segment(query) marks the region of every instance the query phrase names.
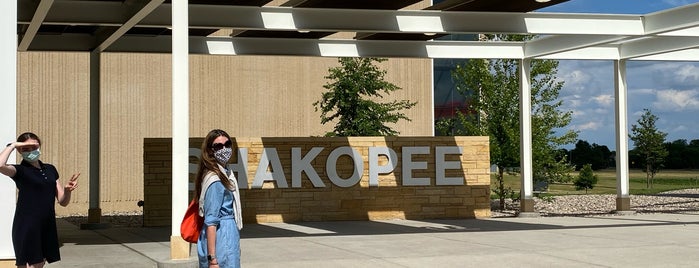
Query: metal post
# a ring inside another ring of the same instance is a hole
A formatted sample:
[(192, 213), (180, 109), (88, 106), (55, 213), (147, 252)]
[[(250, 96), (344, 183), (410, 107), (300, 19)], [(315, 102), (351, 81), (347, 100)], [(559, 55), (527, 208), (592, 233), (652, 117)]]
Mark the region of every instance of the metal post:
[(524, 217), (538, 216), (534, 209), (533, 190), (532, 149), (531, 107), (531, 79), (530, 75), (531, 69), (531, 59), (523, 59), (519, 61), (520, 87), (520, 157), (521, 179), (520, 213), (519, 216)]
[(189, 64), (188, 9), (188, 0), (172, 0), (172, 7), (172, 206), (171, 259), (185, 259), (189, 257), (189, 248), (190, 244), (182, 239), (179, 231), (180, 223), (188, 206), (189, 146)]
[[(0, 121), (3, 125), (0, 129), (0, 144), (4, 149), (5, 144), (14, 141), (17, 136), (17, 30), (17, 1), (0, 1), (0, 63), (0, 81), (2, 81), (2, 86), (0, 86), (0, 96), (2, 96), (2, 103), (0, 106)], [(0, 196), (0, 202), (5, 205), (0, 206), (0, 241), (12, 241), (11, 232), (16, 200), (16, 187), (13, 181), (1, 174), (0, 176)], [(0, 266), (14, 266), (14, 252), (12, 243), (0, 243)], [(16, 159), (16, 154), (11, 154), (8, 163), (15, 163)]]
[(629, 181), (628, 156), (627, 101), (626, 63), (626, 60), (614, 60), (615, 78), (615, 107), (616, 125), (616, 166), (617, 188), (617, 201), (616, 203), (617, 213), (630, 212)]
[(95, 50), (90, 53), (90, 86), (89, 109), (90, 113), (89, 118), (89, 124), (90, 128), (89, 133), (89, 201), (88, 218), (86, 224), (81, 224), (81, 229), (100, 229), (109, 227), (109, 223), (101, 223), (100, 192), (100, 111), (101, 107), (100, 102), (100, 93), (101, 87), (100, 83), (101, 67), (101, 54)]

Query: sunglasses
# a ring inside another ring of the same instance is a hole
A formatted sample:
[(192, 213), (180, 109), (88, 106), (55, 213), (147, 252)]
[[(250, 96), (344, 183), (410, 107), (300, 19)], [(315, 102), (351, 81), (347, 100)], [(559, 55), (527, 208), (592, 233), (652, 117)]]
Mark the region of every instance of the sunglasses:
[(224, 143), (215, 143), (211, 145), (211, 148), (215, 151), (217, 151), (223, 149), (224, 147), (227, 148), (231, 148), (232, 142), (229, 140)]

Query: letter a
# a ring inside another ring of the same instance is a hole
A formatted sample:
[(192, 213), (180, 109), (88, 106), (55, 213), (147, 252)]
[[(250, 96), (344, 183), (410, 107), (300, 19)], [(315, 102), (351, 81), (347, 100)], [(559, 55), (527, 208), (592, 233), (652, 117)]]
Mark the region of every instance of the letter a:
[[(255, 176), (253, 183), (252, 188), (262, 188), (265, 181), (276, 181), (276, 188), (289, 188), (284, 173), (276, 148), (264, 148), (257, 170)], [(272, 167), (272, 172), (267, 171), (270, 164)]]

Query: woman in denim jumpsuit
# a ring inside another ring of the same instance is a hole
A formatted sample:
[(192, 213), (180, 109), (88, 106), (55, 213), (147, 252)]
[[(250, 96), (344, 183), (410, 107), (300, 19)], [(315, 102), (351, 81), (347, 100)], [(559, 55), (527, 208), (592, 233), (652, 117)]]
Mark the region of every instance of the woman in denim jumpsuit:
[(240, 197), (237, 182), (231, 171), (227, 169), (226, 165), (232, 154), (232, 142), (229, 135), (225, 131), (216, 129), (211, 131), (207, 136), (202, 146), (202, 155), (196, 181), (197, 193), (202, 193), (197, 197), (200, 201), (200, 214), (203, 214), (204, 222), (197, 246), (200, 267), (216, 267), (233, 268), (240, 267), (240, 238), (239, 231), (242, 227)]

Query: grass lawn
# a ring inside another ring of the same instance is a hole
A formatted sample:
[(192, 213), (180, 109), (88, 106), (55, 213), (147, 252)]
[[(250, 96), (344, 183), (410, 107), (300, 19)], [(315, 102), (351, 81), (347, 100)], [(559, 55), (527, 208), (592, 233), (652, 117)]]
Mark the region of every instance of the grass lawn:
[[(646, 188), (646, 173), (640, 170), (629, 170), (629, 186), (630, 194), (654, 194), (666, 191), (691, 188), (699, 188), (699, 170), (663, 170), (655, 175), (652, 189)], [(616, 194), (616, 171), (613, 169), (593, 171), (598, 177), (598, 182), (593, 189), (588, 190), (588, 194)], [(570, 183), (549, 185), (548, 195), (562, 195), (585, 194), (585, 190), (577, 191), (571, 181)], [(505, 185), (508, 186), (517, 193), (520, 191), (521, 183), (519, 174), (511, 175), (505, 174)], [(491, 173), (491, 189), (495, 189), (497, 181), (495, 173)], [(578, 173), (572, 173), (573, 177), (577, 177)], [(496, 197), (491, 191), (491, 197)]]

